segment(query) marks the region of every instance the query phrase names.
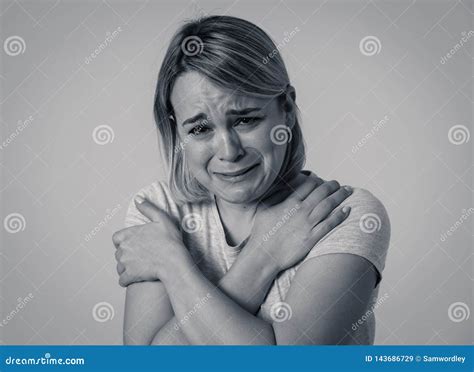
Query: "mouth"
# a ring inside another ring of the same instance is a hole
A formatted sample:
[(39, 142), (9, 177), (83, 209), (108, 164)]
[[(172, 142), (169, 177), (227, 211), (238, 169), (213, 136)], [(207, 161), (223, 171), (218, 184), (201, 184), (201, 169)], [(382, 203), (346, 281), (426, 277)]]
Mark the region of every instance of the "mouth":
[(226, 180), (237, 180), (245, 177), (248, 175), (256, 168), (261, 164), (259, 163), (258, 163), (251, 166), (244, 168), (243, 169), (231, 172), (214, 172), (215, 175), (220, 178)]

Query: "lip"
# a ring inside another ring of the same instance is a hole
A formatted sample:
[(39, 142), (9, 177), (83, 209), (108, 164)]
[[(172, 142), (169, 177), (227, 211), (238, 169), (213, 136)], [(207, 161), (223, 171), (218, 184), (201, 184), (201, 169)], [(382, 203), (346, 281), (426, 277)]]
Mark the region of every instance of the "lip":
[(258, 163), (237, 171), (231, 172), (224, 172), (226, 173), (218, 172), (214, 172), (214, 173), (217, 177), (226, 181), (237, 181), (241, 179), (245, 178), (255, 170), (260, 164), (261, 163)]

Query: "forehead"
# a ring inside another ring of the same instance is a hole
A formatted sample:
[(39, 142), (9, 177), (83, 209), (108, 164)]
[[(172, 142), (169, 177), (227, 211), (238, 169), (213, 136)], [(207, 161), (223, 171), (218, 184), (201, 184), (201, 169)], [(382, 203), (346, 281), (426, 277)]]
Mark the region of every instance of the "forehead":
[(196, 72), (186, 72), (177, 78), (171, 94), (171, 102), (177, 118), (185, 119), (198, 113), (205, 112), (223, 113), (228, 110), (235, 109), (242, 109), (248, 107), (263, 107), (269, 103), (270, 99), (261, 98), (236, 94), (233, 90), (220, 87), (212, 82), (204, 76)]

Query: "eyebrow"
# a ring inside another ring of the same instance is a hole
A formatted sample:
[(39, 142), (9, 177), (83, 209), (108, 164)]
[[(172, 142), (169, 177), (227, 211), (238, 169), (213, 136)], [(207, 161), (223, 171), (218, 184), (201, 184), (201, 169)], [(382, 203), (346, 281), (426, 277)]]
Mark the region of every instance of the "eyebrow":
[[(252, 112), (261, 110), (261, 108), (259, 107), (250, 107), (245, 109), (237, 110), (233, 109), (226, 112), (226, 115), (244, 115), (248, 114)], [(184, 126), (188, 124), (191, 124), (201, 119), (207, 119), (207, 117), (204, 113), (200, 113), (188, 119), (187, 119), (182, 122), (182, 126)]]

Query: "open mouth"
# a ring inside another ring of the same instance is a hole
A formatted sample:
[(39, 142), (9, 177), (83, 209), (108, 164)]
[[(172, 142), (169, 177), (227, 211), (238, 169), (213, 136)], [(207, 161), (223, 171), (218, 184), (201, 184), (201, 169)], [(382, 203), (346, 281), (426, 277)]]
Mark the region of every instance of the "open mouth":
[(247, 168), (237, 171), (233, 172), (229, 172), (225, 173), (215, 172), (216, 175), (220, 177), (227, 178), (233, 178), (243, 176), (249, 173), (259, 165), (261, 163), (257, 163)]

